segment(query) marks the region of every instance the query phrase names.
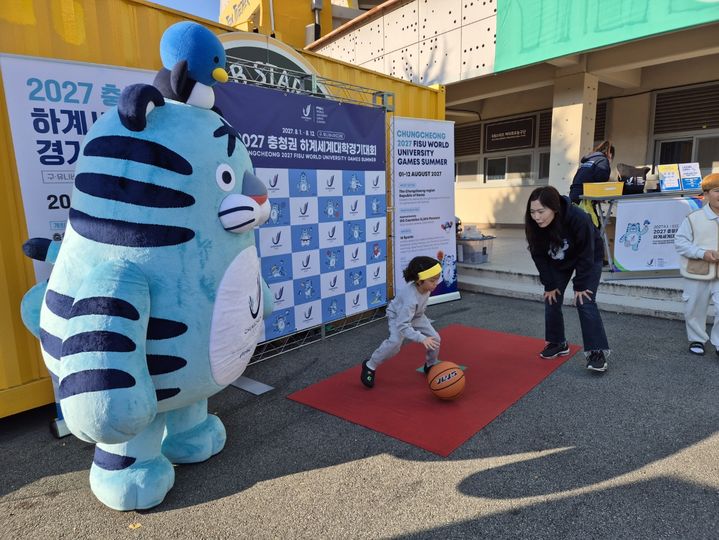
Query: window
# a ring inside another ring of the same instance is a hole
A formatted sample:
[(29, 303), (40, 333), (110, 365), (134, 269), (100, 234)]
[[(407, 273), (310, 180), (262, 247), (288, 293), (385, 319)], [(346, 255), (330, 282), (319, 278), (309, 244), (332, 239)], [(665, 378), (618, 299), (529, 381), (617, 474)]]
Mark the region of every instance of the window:
[(701, 170), (702, 176), (704, 176), (713, 172), (719, 172), (719, 136), (712, 137), (702, 137), (697, 139), (697, 145), (696, 160), (699, 164)]
[(485, 183), (498, 180), (505, 180), (523, 183), (531, 183), (532, 175), (532, 154), (521, 154), (517, 155), (490, 157), (485, 158)]
[(539, 178), (540, 180), (549, 178), (550, 160), (550, 152), (543, 152), (539, 154)]
[(475, 160), (469, 161), (456, 161), (456, 182), (473, 182), (478, 179), (479, 167), (479, 161)]
[(687, 163), (691, 162), (692, 158), (692, 151), (693, 141), (690, 137), (689, 139), (662, 141), (659, 144), (659, 149), (658, 164), (664, 164)]

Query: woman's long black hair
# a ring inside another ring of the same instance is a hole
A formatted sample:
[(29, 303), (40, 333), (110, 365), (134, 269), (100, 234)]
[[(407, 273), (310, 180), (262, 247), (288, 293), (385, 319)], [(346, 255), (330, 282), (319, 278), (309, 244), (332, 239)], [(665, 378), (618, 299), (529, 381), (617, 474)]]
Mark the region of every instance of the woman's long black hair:
[[(525, 214), (525, 232), (529, 250), (533, 253), (552, 248), (558, 249), (562, 247), (563, 241), (561, 234), (561, 222), (563, 218), (562, 211), (561, 194), (552, 186), (543, 186), (533, 190), (527, 202)], [(530, 206), (533, 201), (539, 201), (541, 205), (555, 212), (555, 216), (551, 223), (545, 228), (540, 228), (530, 215)]]

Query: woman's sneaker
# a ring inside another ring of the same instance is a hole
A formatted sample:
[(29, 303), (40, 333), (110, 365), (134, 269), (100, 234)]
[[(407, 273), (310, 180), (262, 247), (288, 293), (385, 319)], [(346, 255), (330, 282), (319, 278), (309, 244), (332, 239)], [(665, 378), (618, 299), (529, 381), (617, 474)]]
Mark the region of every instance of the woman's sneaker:
[(704, 344), (700, 342), (691, 342), (689, 346), (689, 350), (692, 354), (699, 355), (704, 355), (705, 351)]
[(368, 360), (366, 360), (362, 363), (361, 380), (362, 384), (369, 388), (373, 388), (375, 381), (375, 370), (370, 369), (367, 365)]
[(551, 359), (555, 358), (559, 356), (565, 356), (569, 354), (570, 350), (568, 345), (565, 341), (564, 343), (548, 343), (545, 347), (540, 353), (540, 357), (544, 359)]
[(597, 372), (605, 372), (607, 369), (607, 362), (605, 357), (603, 351), (592, 351), (587, 358), (586, 369)]

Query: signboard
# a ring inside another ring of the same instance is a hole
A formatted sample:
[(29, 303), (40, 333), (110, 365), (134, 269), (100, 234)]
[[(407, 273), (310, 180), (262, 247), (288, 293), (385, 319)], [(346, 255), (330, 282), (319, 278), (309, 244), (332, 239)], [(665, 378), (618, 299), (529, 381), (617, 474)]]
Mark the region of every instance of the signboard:
[(287, 45), (268, 36), (246, 32), (234, 32), (218, 36), (224, 47), (227, 57), (227, 69), (231, 79), (248, 84), (254, 84), (265, 87), (274, 87), (291, 92), (311, 92), (316, 95), (325, 95), (328, 91), (321, 85), (316, 84), (316, 72), (303, 56)]
[[(38, 237), (61, 240), (64, 234), (74, 179), (74, 165), (78, 157), (82, 139), (94, 122), (107, 108), (116, 105), (123, 87), (136, 83), (152, 83), (155, 72), (20, 56), (0, 55), (0, 63), (22, 197), (29, 238)], [(49, 277), (51, 267), (48, 263), (34, 261), (35, 277), (41, 282)]]
[(535, 124), (535, 116), (527, 117), (504, 121), (488, 123), (484, 124), (484, 148), (485, 152), (492, 152), (526, 148), (534, 147)]
[(686, 163), (684, 164), (678, 164), (682, 189), (686, 191), (701, 190), (701, 182), (702, 178), (699, 163)]
[(681, 191), (682, 189), (680, 178), (679, 168), (677, 164), (664, 164), (658, 165), (657, 169), (659, 178), (660, 191)]
[(617, 207), (616, 228), (614, 248), (614, 263), (619, 271), (679, 270), (680, 266), (680, 259), (674, 247), (674, 236), (681, 223), (690, 212), (701, 208), (701, 200), (692, 196), (691, 197), (653, 198), (649, 200), (635, 200), (619, 201)]
[(441, 261), (443, 269), (442, 280), (433, 293), (434, 302), (458, 299), (456, 248), (456, 223), (454, 199), (454, 122), (395, 117), (392, 126), (392, 154), (394, 223), (393, 254), (395, 287), (404, 282), (402, 271), (414, 256), (425, 255), (433, 257)]
[(271, 206), (270, 219), (255, 232), (263, 275), (273, 293), (274, 311), (266, 320), (264, 340), (269, 340), (382, 306), (387, 302), (387, 241), (385, 157), (385, 113), (383, 109), (350, 104), (241, 84), (231, 83), (215, 87), (217, 105), (240, 134), (251, 156), (256, 174), (267, 186)]

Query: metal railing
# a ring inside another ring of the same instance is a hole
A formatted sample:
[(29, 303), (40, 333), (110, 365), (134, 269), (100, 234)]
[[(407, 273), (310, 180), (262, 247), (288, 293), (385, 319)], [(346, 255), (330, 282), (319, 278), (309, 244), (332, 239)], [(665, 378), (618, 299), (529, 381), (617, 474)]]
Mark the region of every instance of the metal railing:
[(254, 60), (249, 60), (227, 56), (227, 68), (230, 81), (243, 84), (251, 84), (275, 90), (319, 97), (341, 102), (358, 104), (368, 106), (383, 108), (388, 112), (394, 111), (394, 94), (392, 93), (327, 78), (318, 75), (276, 66)]

